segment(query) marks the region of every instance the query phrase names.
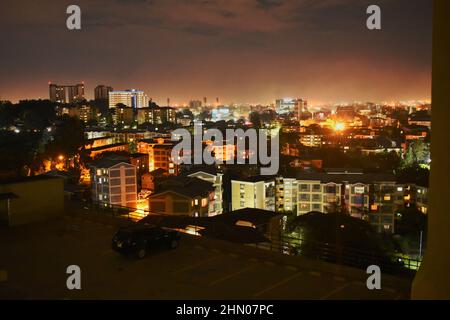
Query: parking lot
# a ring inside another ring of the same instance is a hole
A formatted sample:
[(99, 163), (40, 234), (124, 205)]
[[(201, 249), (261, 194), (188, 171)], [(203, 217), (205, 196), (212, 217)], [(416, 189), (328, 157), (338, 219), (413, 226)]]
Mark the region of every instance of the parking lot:
[[(382, 283), (382, 290), (368, 290), (362, 277), (347, 276), (296, 263), (289, 263), (289, 260), (278, 260), (258, 249), (250, 248), (246, 251), (240, 249), (241, 245), (209, 245), (208, 240), (185, 237), (178, 249), (157, 251), (142, 260), (123, 257), (114, 252), (110, 247), (111, 239), (117, 227), (83, 218), (77, 217), (8, 229), (0, 229), (0, 298), (5, 299), (403, 299), (408, 298), (409, 292), (398, 287)], [(66, 268), (70, 265), (78, 265), (81, 269), (81, 290), (68, 290), (66, 286)]]

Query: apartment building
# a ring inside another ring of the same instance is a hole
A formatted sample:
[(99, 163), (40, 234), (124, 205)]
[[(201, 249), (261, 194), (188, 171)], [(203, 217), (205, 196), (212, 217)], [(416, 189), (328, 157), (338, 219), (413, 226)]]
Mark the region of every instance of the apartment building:
[(92, 200), (107, 205), (113, 205), (125, 207), (136, 208), (137, 194), (136, 168), (134, 165), (119, 160), (103, 159), (95, 161), (90, 164), (90, 173), (92, 193)]
[(301, 134), (300, 137), (300, 143), (305, 146), (310, 147), (319, 147), (322, 145), (322, 141), (323, 135), (315, 134)]
[(138, 141), (137, 145), (137, 149), (139, 153), (144, 153), (148, 154), (149, 158), (149, 172), (160, 168), (165, 170), (170, 175), (177, 175), (179, 170), (178, 166), (174, 163), (171, 155), (173, 147), (175, 146), (174, 142), (168, 139), (160, 138), (154, 139), (145, 139)]
[(197, 178), (208, 182), (212, 183), (214, 188), (214, 210), (215, 214), (223, 214), (223, 186), (222, 184), (223, 174), (216, 171), (214, 167), (205, 167), (204, 168), (192, 169), (188, 176), (189, 177)]
[(276, 212), (297, 212), (298, 185), (296, 178), (289, 178), (277, 177), (275, 181), (276, 181)]
[(275, 184), (275, 178), (267, 176), (255, 176), (240, 180), (231, 180), (232, 202), (232, 211), (247, 208), (253, 208), (271, 211), (275, 211), (275, 195), (276, 191)]
[(341, 196), (342, 188), (341, 184), (336, 183), (329, 179), (325, 179), (318, 174), (309, 174), (305, 173), (297, 178), (298, 193), (297, 200), (297, 215), (305, 214), (312, 211), (325, 212), (330, 212), (338, 210), (341, 205)]

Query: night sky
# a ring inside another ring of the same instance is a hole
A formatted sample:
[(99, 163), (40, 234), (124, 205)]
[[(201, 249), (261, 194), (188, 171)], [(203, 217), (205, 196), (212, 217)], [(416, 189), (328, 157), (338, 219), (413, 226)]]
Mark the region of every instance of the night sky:
[[(116, 90), (134, 88), (143, 90), (158, 103), (164, 105), (167, 97), (179, 104), (207, 96), (210, 102), (219, 97), (222, 103), (272, 103), (277, 97), (302, 97), (315, 104), (319, 103), (361, 100), (370, 101), (429, 99), (431, 92), (431, 0), (205, 0), (102, 0), (98, 1), (62, 0), (2, 0), (0, 4), (0, 99), (48, 98), (48, 82), (69, 84), (85, 81), (87, 98), (92, 98), (94, 87), (98, 84), (112, 85)], [(366, 7), (371, 4), (378, 4), (382, 10), (382, 31), (371, 31), (366, 28)], [(82, 11), (82, 31), (69, 31), (66, 27), (66, 7), (71, 4), (78, 4)]]

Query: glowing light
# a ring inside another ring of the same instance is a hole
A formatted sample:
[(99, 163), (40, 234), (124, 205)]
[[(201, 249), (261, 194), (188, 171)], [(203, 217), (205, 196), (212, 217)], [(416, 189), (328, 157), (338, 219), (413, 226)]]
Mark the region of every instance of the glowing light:
[(341, 122), (337, 122), (334, 127), (335, 131), (341, 131), (345, 130), (345, 124)]
[(61, 155), (57, 158), (61, 161), (64, 160), (64, 156), (62, 155)]

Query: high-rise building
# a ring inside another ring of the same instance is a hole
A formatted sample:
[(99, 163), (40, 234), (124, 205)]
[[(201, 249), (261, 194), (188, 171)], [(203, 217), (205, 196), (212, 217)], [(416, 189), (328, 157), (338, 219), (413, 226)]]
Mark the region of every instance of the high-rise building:
[(60, 85), (49, 83), (49, 92), (50, 100), (54, 102), (63, 103), (71, 103), (84, 100), (85, 99), (84, 92), (84, 83), (73, 85)]
[(153, 107), (141, 108), (137, 110), (137, 118), (138, 124), (145, 124), (143, 123), (153, 124), (158, 125), (156, 124), (176, 123), (176, 109), (171, 107), (167, 107), (151, 106)]
[(299, 121), (303, 112), (307, 111), (307, 101), (303, 99), (277, 99), (276, 102), (276, 112), (279, 114), (287, 114), (291, 113)]
[(113, 91), (113, 88), (109, 86), (101, 85), (99, 85), (95, 88), (94, 93), (95, 100), (103, 100), (108, 99), (109, 95), (109, 92)]
[(115, 108), (118, 104), (122, 104), (128, 107), (132, 107), (132, 108), (136, 109), (148, 107), (148, 96), (142, 91), (131, 89), (132, 90), (118, 91), (109, 91), (109, 108)]
[(192, 112), (192, 110), (198, 111), (201, 110), (202, 106), (202, 101), (200, 100), (191, 100), (189, 103), (189, 108)]

